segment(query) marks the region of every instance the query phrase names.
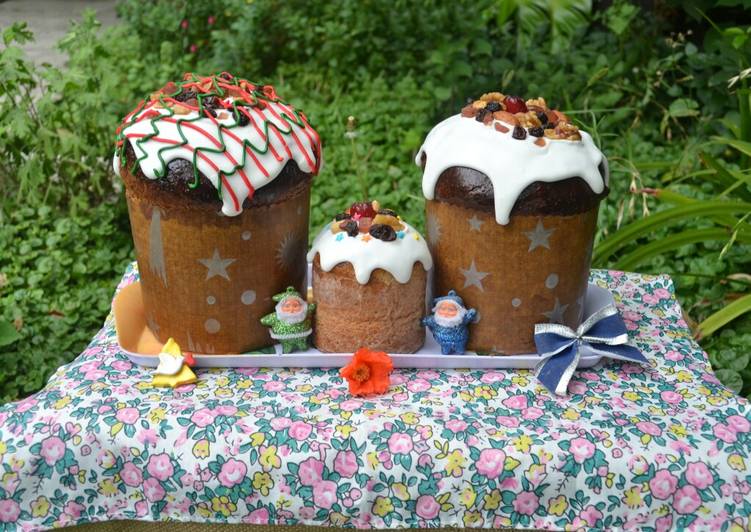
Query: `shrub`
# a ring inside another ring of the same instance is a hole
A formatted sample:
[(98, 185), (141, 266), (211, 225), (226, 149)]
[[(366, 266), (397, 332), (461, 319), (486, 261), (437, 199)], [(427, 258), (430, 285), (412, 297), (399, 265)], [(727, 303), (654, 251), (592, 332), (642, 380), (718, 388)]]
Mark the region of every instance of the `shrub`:
[(0, 401), (12, 400), (38, 390), (57, 367), (68, 362), (82, 351), (107, 314), (116, 283), (132, 256), (132, 247), (127, 226), (127, 215), (122, 203), (113, 205), (103, 204), (77, 216), (61, 216), (48, 207), (14, 209), (0, 224), (0, 273), (0, 322), (12, 323), (21, 337), (0, 349), (3, 363), (0, 367)]

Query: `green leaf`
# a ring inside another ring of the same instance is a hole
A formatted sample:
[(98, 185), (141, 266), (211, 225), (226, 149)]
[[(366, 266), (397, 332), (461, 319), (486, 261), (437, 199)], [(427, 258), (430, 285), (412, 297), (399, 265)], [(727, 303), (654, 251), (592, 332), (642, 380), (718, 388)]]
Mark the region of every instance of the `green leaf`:
[(739, 393), (743, 387), (743, 380), (741, 375), (736, 371), (729, 369), (720, 369), (714, 372), (717, 377), (724, 385), (735, 393)]
[(511, 17), (517, 9), (518, 2), (514, 0), (502, 0), (497, 2), (498, 10), (496, 17), (496, 22), (499, 27), (504, 25)]
[(6, 47), (10, 45), (10, 43), (15, 42), (19, 44), (23, 44), (33, 40), (33, 33), (28, 28), (26, 22), (20, 21), (14, 23), (3, 31), (3, 41)]
[(686, 98), (679, 98), (672, 102), (668, 110), (668, 114), (672, 117), (676, 118), (697, 116), (699, 113), (699, 104), (695, 100)]
[[(616, 269), (630, 271), (634, 270), (636, 266), (668, 251), (674, 250), (684, 245), (700, 243), (708, 241), (725, 241), (731, 236), (727, 229), (721, 228), (710, 228), (708, 229), (688, 230), (679, 232), (638, 247), (632, 252), (620, 258), (613, 266)], [(747, 239), (751, 242), (751, 236)]]
[(19, 333), (11, 323), (4, 321), (0, 321), (0, 346), (10, 345), (22, 337)]
[(751, 203), (723, 201), (703, 201), (680, 206), (668, 209), (630, 223), (600, 242), (595, 251), (593, 258), (593, 263), (600, 265), (621, 248), (632, 243), (636, 239), (647, 235), (656, 230), (681, 221), (694, 219), (701, 216), (726, 215), (737, 213), (745, 213), (751, 210)]
[(719, 329), (746, 313), (751, 312), (751, 294), (748, 294), (732, 302), (708, 317), (698, 325), (696, 334), (697, 340), (704, 338), (711, 335)]

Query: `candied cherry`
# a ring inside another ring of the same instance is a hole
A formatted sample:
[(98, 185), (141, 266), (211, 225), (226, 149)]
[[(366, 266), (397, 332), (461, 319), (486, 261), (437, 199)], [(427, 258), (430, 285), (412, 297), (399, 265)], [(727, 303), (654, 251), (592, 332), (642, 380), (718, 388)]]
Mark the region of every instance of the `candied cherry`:
[(349, 213), (353, 219), (358, 220), (365, 217), (370, 218), (374, 218), (376, 214), (371, 202), (356, 202), (352, 204), (349, 210)]
[(504, 101), (504, 104), (506, 108), (506, 111), (513, 114), (521, 112), (527, 112), (528, 110), (524, 100), (517, 96), (507, 96)]

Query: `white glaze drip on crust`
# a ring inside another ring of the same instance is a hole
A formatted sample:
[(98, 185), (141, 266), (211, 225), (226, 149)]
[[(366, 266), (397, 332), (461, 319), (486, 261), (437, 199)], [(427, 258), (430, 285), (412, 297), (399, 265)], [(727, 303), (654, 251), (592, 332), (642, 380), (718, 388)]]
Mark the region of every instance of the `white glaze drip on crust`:
[[(442, 172), (451, 167), (465, 167), (474, 169), (488, 176), (494, 188), (495, 214), (497, 223), (504, 225), (508, 224), (513, 207), (522, 191), (535, 181), (552, 182), (579, 176), (588, 184), (595, 194), (602, 193), (608, 182), (608, 171), (607, 160), (594, 143), (590, 135), (581, 130), (582, 141), (575, 141), (545, 138), (545, 147), (535, 145), (536, 138), (528, 135), (526, 139), (519, 140), (512, 137), (513, 126), (497, 121), (488, 125), (457, 114), (436, 125), (428, 135), (417, 154), (415, 161), (421, 167), (422, 155), (427, 155), (422, 184), (424, 198), (434, 200), (436, 184)], [(495, 129), (495, 122), (503, 125), (510, 130), (504, 133)], [(598, 168), (602, 163), (605, 171), (603, 176)]]
[(410, 279), (414, 264), (419, 261), (427, 272), (433, 265), (432, 258), (425, 240), (414, 228), (402, 221), (405, 227), (400, 237), (393, 241), (383, 241), (366, 234), (360, 234), (351, 238), (344, 232), (332, 234), (329, 223), (322, 229), (315, 239), (307, 257), (310, 262), (318, 255), (322, 269), (327, 272), (343, 262), (352, 264), (357, 281), (361, 284), (367, 284), (373, 271), (380, 268), (391, 274), (399, 283), (406, 284)]
[[(127, 122), (121, 132), (133, 148), (143, 174), (150, 179), (158, 179), (168, 163), (176, 159), (194, 160), (194, 150), (202, 155), (195, 158), (197, 169), (221, 192), (222, 212), (229, 217), (242, 213), (242, 203), (256, 190), (271, 183), (290, 160), (294, 160), (302, 172), (316, 174), (321, 164), (317, 163), (320, 146), (317, 133), (304, 120), (304, 127), (286, 117), (293, 117), (293, 106), (284, 103), (266, 101), (265, 109), (251, 108), (248, 125), (235, 127), (235, 119), (229, 111), (218, 110), (220, 118), (213, 118), (194, 111), (181, 115), (173, 115), (168, 108), (157, 106), (153, 100), (129, 118), (134, 122)], [(178, 128), (178, 124), (162, 119), (152, 120), (148, 117), (154, 113), (189, 124)], [(115, 152), (113, 167), (118, 176), (123, 163)], [(184, 147), (173, 147), (183, 142), (183, 134), (187, 142)], [(231, 102), (234, 98), (228, 97), (223, 102)], [(243, 143), (250, 143), (256, 150)], [(282, 133), (291, 129), (291, 134)], [(144, 141), (144, 136), (152, 135)]]

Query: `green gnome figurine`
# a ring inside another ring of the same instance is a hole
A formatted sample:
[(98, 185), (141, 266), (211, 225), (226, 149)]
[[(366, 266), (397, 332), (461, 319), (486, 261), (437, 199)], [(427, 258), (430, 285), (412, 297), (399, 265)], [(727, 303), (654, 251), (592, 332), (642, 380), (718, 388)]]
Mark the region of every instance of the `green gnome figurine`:
[(308, 350), (308, 338), (312, 332), (311, 317), (315, 309), (315, 304), (308, 304), (296, 290), (290, 286), (285, 291), (273, 296), (272, 300), (277, 302), (275, 311), (261, 318), (261, 324), (271, 328), (270, 333), (271, 338), (281, 343), (284, 355), (298, 350)]

